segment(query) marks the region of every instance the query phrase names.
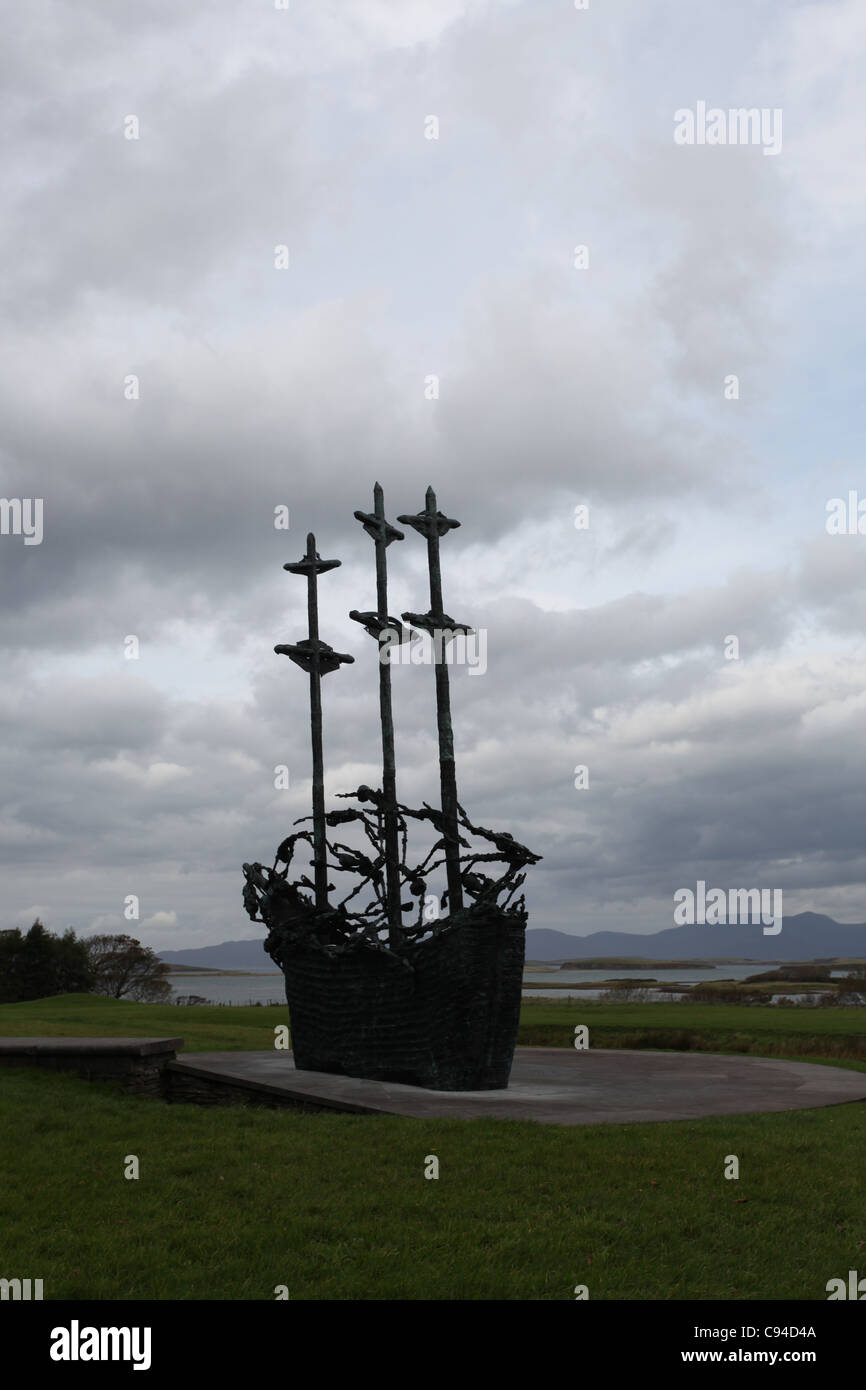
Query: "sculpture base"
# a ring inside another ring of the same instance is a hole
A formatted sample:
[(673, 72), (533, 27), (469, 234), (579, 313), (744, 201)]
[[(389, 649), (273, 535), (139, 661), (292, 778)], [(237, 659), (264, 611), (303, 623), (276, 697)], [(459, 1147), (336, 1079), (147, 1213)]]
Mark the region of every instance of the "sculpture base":
[(284, 972), (295, 1063), (299, 1069), (447, 1091), (495, 1090), (507, 1088), (516, 1042), (521, 1000), (526, 916), (494, 909), (461, 913), (449, 928), (447, 919), (436, 924), (438, 934), (424, 941), (406, 944), (394, 955), (363, 945), (334, 955), (286, 935), (279, 944), (269, 937), (269, 951)]
[(290, 1053), (273, 1049), (252, 1052), (188, 1053), (170, 1063), (162, 1074), (170, 1099), (203, 1104), (246, 1103), (353, 1114), (402, 1116), (420, 1120), (493, 1118), (565, 1125), (685, 1120), (706, 1116), (789, 1111), (865, 1101), (866, 1074), (835, 1067), (775, 1059), (698, 1053), (590, 1049), (584, 1052), (565, 1046), (556, 1048), (516, 1047), (509, 1087), (485, 1092), (455, 1093), (296, 1070)]

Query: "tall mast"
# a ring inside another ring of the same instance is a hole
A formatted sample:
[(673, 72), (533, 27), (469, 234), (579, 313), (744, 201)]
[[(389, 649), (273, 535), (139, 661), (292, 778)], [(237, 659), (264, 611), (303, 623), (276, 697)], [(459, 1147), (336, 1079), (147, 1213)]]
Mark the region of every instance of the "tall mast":
[(455, 762), (450, 705), (450, 690), (445, 645), (450, 636), (459, 632), (468, 633), (473, 629), (457, 623), (443, 611), (439, 549), (440, 538), (461, 524), (438, 511), (435, 493), (430, 485), (427, 490), (425, 511), (413, 515), (399, 515), (398, 522), (411, 526), (427, 540), (430, 593), (430, 611), (425, 615), (403, 613), (403, 620), (429, 632), (432, 636), (435, 673), (441, 797), (444, 834), (449, 911), (452, 915), (462, 908), (462, 890)]
[(387, 605), (387, 546), (394, 541), (404, 539), (404, 534), (385, 520), (383, 490), (377, 481), (374, 486), (374, 510), (372, 515), (356, 509), (354, 515), (374, 541), (377, 591), (377, 609), (376, 613), (351, 610), (349, 616), (362, 624), (379, 645), (379, 695), (383, 761), (382, 809), (384, 821), (386, 876), (386, 902), (390, 944), (394, 947), (400, 939), (402, 920), (393, 717), (392, 712), (390, 653), (392, 643), (403, 641), (402, 627), (398, 620), (389, 617)]
[(353, 663), (352, 655), (340, 654), (319, 639), (318, 622), (317, 580), (319, 574), (340, 566), (340, 560), (322, 560), (316, 551), (314, 533), (308, 533), (306, 555), (298, 562), (284, 564), (283, 568), (289, 572), (306, 576), (307, 582), (308, 623), (309, 636), (296, 645), (282, 644), (275, 646), (274, 652), (286, 655), (309, 674), (313, 773), (312, 790), (314, 844), (313, 862), (316, 906), (320, 910), (328, 908), (328, 877), (326, 855), (322, 732), (321, 676), (339, 669), (340, 663)]

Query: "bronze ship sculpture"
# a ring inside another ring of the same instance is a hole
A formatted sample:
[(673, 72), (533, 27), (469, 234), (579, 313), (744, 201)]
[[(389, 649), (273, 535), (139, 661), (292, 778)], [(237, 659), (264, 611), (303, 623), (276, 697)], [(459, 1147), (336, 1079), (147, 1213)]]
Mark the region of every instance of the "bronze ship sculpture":
[[(245, 862), (243, 902), (249, 917), (269, 930), (263, 947), (284, 974), (296, 1068), (455, 1092), (507, 1088), (519, 1022), (527, 915), (521, 888), (527, 867), (541, 858), (506, 834), (471, 823), (457, 796), (446, 643), (472, 631), (443, 612), (439, 540), (459, 523), (438, 512), (434, 491), (428, 487), (424, 512), (397, 517), (427, 540), (431, 608), (425, 614), (403, 613), (403, 623), (388, 615), (386, 549), (405, 535), (385, 519), (382, 487), (375, 484), (373, 513), (354, 512), (376, 547), (377, 610), (349, 613), (377, 642), (382, 759), (382, 788), (364, 786), (338, 797), (353, 804), (326, 811), (324, 798), (321, 677), (354, 660), (319, 639), (317, 577), (341, 563), (320, 558), (312, 532), (302, 559), (283, 568), (307, 579), (309, 636), (297, 644), (275, 646), (309, 675), (313, 773), (312, 812), (279, 846), (273, 866)], [(432, 639), (439, 750), (441, 806), (412, 809), (397, 801), (390, 658), (395, 646), (418, 637), (417, 628)], [(410, 823), (424, 822), (437, 837), (426, 857), (414, 867), (408, 860)], [(288, 879), (297, 846), (310, 848), (312, 875)], [(439, 903), (427, 893), (429, 876), (444, 867), (447, 884)], [(338, 901), (333, 901), (332, 871), (357, 883)], [(337, 841), (335, 833), (348, 826), (360, 833), (361, 848)], [(362, 891), (369, 895), (365, 906), (356, 905)]]

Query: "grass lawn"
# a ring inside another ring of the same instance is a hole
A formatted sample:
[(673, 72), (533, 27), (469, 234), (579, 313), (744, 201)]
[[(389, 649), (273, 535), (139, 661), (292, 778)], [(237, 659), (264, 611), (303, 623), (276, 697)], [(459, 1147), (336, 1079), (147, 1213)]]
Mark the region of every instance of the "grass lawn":
[[(676, 1003), (613, 1003), (578, 1000), (534, 1000), (523, 1003), (519, 1038), (520, 1045), (572, 1046), (575, 1024), (588, 1025), (591, 1046), (713, 1050), (735, 1052), (756, 1051), (765, 1055), (866, 1057), (866, 1009), (831, 1007), (794, 1009), (771, 1006)], [(0, 1036), (183, 1036), (186, 1051), (271, 1049), (275, 1026), (287, 1023), (286, 1006), (263, 1007), (146, 1005), (85, 995), (66, 995), (32, 1002), (0, 1005)]]
[(749, 1053), (753, 1055), (866, 1060), (866, 1008), (820, 1006), (797, 1008), (766, 1005), (725, 1004), (684, 1002), (616, 1003), (590, 1001), (536, 1000), (523, 1004), (519, 1041), (525, 1045), (549, 1046), (570, 1045), (575, 1024), (586, 1024), (591, 1046)]
[[(866, 1201), (862, 1181), (866, 1103), (789, 1113), (652, 1124), (566, 1128), (500, 1120), (468, 1121), (300, 1114), (244, 1107), (211, 1109), (126, 1097), (113, 1087), (39, 1070), (0, 1070), (0, 1276), (44, 1278), (46, 1298), (273, 1299), (276, 1285), (287, 1285), (291, 1299), (571, 1300), (575, 1284), (587, 1284), (591, 1299), (826, 1299), (826, 1281), (855, 1268), (866, 1274)], [(589, 1023), (591, 1041), (671, 1027), (736, 1039), (743, 1031), (773, 1047), (816, 1039), (824, 1057), (840, 1042), (856, 1043), (862, 1010), (803, 1011), (723, 1006), (557, 1004), (526, 1005), (522, 1030), (555, 1028), (565, 1046), (576, 1022)], [(188, 1050), (270, 1047), (284, 1009), (148, 1006), (70, 996), (0, 1008), (0, 1034), (185, 1036)], [(440, 1160), (439, 1181), (424, 1180), (425, 1158), (434, 1153)], [(124, 1162), (131, 1153), (140, 1160), (140, 1179), (124, 1179)], [(740, 1159), (739, 1181), (722, 1176), (729, 1153)]]

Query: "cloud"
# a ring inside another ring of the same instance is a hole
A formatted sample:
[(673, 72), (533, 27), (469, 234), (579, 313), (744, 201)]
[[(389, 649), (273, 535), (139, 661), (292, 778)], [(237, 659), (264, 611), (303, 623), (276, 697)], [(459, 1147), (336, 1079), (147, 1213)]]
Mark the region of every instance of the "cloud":
[[(699, 876), (784, 886), (788, 911), (802, 905), (862, 920), (864, 867), (856, 838), (864, 603), (860, 538), (826, 536), (820, 508), (793, 505), (841, 454), (856, 482), (860, 406), (850, 382), (863, 200), (856, 175), (860, 103), (855, 80), (866, 37), (859, 6), (736, 2), (690, 26), (631, 2), (584, 14), (560, 5), (473, 0), (292, 4), (289, 10), (158, 3), (125, 12), (93, 0), (73, 14), (41, 2), (20, 12), (3, 51), (0, 138), (9, 169), (0, 245), (0, 494), (44, 499), (44, 543), (0, 536), (0, 630), (6, 678), (0, 700), (0, 847), (8, 922), (26, 922), (37, 894), (46, 925), (123, 931), (125, 897), (140, 897), (142, 938), (161, 949), (257, 934), (240, 904), (242, 861), (269, 855), (309, 804), (309, 740), (304, 679), (272, 646), (305, 635), (305, 588), (282, 569), (314, 530), (321, 553), (344, 563), (320, 584), (322, 635), (357, 661), (324, 683), (327, 795), (378, 778), (379, 750), (373, 647), (345, 615), (374, 604), (371, 545), (352, 515), (382, 481), (389, 515), (420, 509), (428, 481), (460, 528), (442, 544), (447, 609), (488, 632), (487, 675), (452, 678), (460, 797), (477, 820), (506, 826), (546, 857), (527, 882), (534, 923), (577, 929), (666, 926), (673, 889)], [(674, 146), (673, 110), (700, 99), (784, 107), (783, 154)], [(394, 672), (400, 790), (409, 801), (438, 799), (432, 674), (410, 667)], [(424, 547), (413, 534), (389, 551), (392, 611), (427, 607)], [(573, 530), (575, 504), (590, 505), (590, 531)], [(289, 534), (273, 527), (276, 506), (290, 508)], [(724, 399), (726, 374), (740, 376), (740, 399)], [(575, 765), (590, 767), (589, 791), (574, 788)], [(424, 139), (428, 114), (439, 116), (439, 140)], [(139, 117), (138, 140), (124, 138), (125, 116)], [(740, 639), (739, 661), (724, 659), (729, 634)], [(275, 268), (274, 247), (286, 244), (289, 270)], [(575, 245), (589, 246), (587, 269), (574, 267)], [(290, 768), (289, 790), (273, 785), (279, 764)]]

